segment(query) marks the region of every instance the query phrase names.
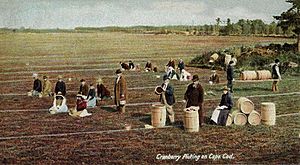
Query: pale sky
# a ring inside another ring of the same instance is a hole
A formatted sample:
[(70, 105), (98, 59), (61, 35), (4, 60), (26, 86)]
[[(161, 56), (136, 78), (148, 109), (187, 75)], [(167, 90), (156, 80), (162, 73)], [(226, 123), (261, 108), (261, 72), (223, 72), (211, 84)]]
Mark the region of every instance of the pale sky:
[(28, 28), (65, 28), (72, 29), (79, 26), (84, 27), (122, 26), (150, 25), (152, 26), (175, 25), (194, 25), (215, 24), (215, 19), (219, 16), (224, 22), (228, 17), (234, 22), (240, 19), (261, 19), (268, 23), (275, 21), (272, 16), (280, 14), (290, 8), (290, 4), (282, 0), (0, 0), (0, 27), (17, 28), (23, 27)]

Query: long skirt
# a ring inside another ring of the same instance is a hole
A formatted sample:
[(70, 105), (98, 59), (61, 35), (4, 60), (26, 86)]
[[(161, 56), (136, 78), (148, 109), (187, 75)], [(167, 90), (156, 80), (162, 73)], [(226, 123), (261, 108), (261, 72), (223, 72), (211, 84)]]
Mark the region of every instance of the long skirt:
[(92, 108), (94, 108), (96, 106), (96, 102), (97, 100), (95, 96), (94, 98), (88, 101), (87, 103), (87, 107)]
[(49, 112), (52, 114), (63, 113), (67, 113), (68, 112), (68, 108), (67, 105), (63, 105), (59, 106), (56, 106), (58, 107), (52, 106), (49, 110)]
[(215, 124), (225, 126), (226, 124), (226, 123), (230, 110), (229, 110), (226, 108), (222, 108), (218, 107), (220, 108), (216, 108), (213, 112), (211, 119), (211, 121)]

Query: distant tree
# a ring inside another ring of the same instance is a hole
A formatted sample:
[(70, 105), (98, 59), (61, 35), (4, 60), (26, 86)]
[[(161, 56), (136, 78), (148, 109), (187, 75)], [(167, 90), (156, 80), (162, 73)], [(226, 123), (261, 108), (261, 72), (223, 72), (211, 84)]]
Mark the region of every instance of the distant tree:
[(218, 17), (216, 20), (215, 33), (217, 35), (219, 35), (220, 31), (220, 27), (221, 19)]
[(250, 35), (251, 31), (251, 22), (248, 20), (241, 19), (236, 23), (241, 27), (242, 33), (242, 35)]
[(294, 33), (298, 36), (297, 38), (298, 52), (300, 52), (300, 1), (298, 0), (287, 0), (285, 1), (292, 4), (292, 7), (286, 11), (280, 14), (282, 15), (273, 17), (277, 20), (279, 20), (278, 25), (278, 26), (282, 28), (283, 32), (284, 31), (288, 30), (289, 27), (292, 27)]
[(272, 35), (276, 34), (276, 28), (277, 24), (273, 21), (274, 22), (270, 23), (269, 28), (269, 34), (274, 34)]

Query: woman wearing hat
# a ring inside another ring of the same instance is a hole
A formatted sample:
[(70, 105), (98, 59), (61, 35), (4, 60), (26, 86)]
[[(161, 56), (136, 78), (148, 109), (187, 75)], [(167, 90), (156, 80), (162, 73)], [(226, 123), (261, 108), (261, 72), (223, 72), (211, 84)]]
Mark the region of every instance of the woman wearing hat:
[(122, 74), (122, 73), (120, 69), (119, 68), (116, 72), (117, 77), (116, 77), (114, 85), (114, 89), (115, 103), (117, 107), (117, 111), (122, 112), (120, 113), (125, 113), (125, 105), (127, 101), (128, 94), (127, 90), (127, 86), (125, 78)]
[(58, 94), (54, 96), (53, 106), (49, 109), (49, 111), (51, 114), (55, 114), (60, 113), (68, 112), (68, 108), (66, 104), (66, 99), (62, 94), (61, 92), (58, 92)]
[(83, 95), (79, 92), (78, 93), (76, 97), (76, 104), (75, 108), (70, 110), (69, 115), (73, 116), (74, 117), (83, 117), (93, 115), (90, 113), (88, 113), (87, 109), (86, 111), (87, 105), (87, 101), (85, 100)]
[(51, 96), (52, 92), (52, 85), (47, 76), (43, 76), (43, 81), (44, 79), (43, 83), (42, 87), (43, 87), (42, 93), (43, 97), (46, 97)]
[(199, 112), (198, 110), (199, 116), (199, 122), (200, 126), (202, 126), (204, 122), (204, 113), (203, 108), (204, 94), (204, 90), (199, 81), (199, 79), (198, 75), (193, 75), (192, 81), (194, 82), (189, 85), (188, 86), (184, 96), (184, 102), (187, 102), (186, 107), (187, 108), (194, 106), (199, 107)]
[(228, 90), (230, 90), (226, 85), (223, 89), (223, 93), (221, 99), (221, 101), (219, 105), (214, 111), (212, 115), (211, 121), (212, 120), (214, 124), (225, 126), (226, 124), (227, 118), (230, 111), (233, 106), (233, 102), (230, 91)]
[(165, 105), (168, 116), (171, 124), (173, 124), (175, 121), (175, 113), (174, 113), (172, 105), (175, 103), (174, 90), (174, 88), (169, 84), (170, 78), (169, 79), (168, 75), (164, 75), (163, 78), (164, 83), (161, 86), (163, 91), (162, 92), (160, 96), (160, 99), (161, 103)]

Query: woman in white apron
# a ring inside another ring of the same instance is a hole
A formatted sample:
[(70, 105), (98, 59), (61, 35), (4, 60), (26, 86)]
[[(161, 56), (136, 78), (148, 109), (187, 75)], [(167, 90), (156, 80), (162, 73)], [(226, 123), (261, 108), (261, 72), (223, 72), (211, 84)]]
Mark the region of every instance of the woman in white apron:
[(68, 112), (68, 108), (66, 104), (66, 99), (62, 94), (61, 92), (57, 92), (59, 93), (55, 96), (54, 97), (53, 105), (49, 110), (49, 111), (51, 114), (64, 113)]

